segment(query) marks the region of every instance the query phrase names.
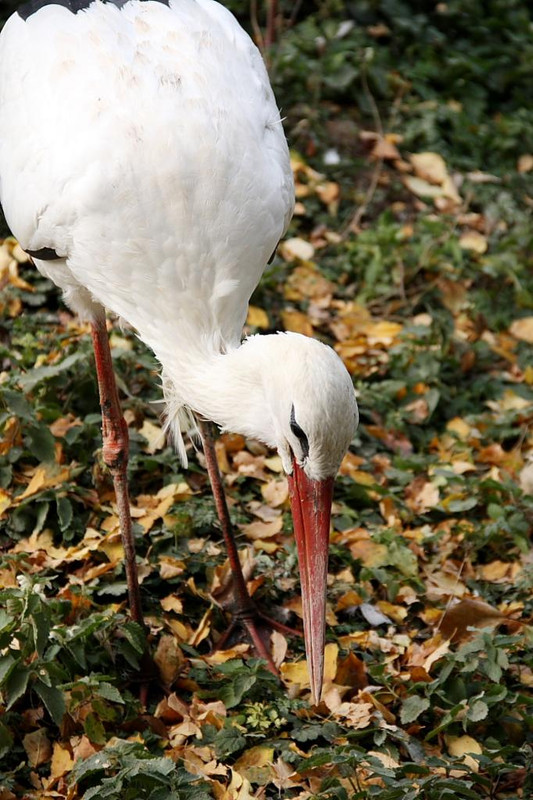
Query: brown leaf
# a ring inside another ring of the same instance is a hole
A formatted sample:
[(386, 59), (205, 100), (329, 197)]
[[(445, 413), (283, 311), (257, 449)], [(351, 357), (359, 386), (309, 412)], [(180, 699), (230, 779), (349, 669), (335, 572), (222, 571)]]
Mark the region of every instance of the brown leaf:
[(270, 522), (255, 521), (255, 522), (239, 526), (240, 528), (248, 539), (255, 540), (269, 538), (274, 536), (281, 532), (283, 525), (283, 519), (281, 515), (274, 520)]
[(438, 487), (430, 481), (423, 475), (418, 475), (405, 489), (405, 493), (406, 503), (413, 512), (417, 514), (421, 514), (425, 513), (436, 506), (439, 502), (440, 497)]
[(533, 344), (533, 316), (526, 317), (523, 317), (514, 321), (509, 328), (509, 332), (517, 339)]
[(449, 754), (454, 757), (461, 757), (464, 762), (472, 771), (477, 773), (479, 770), (479, 762), (468, 754), (482, 754), (482, 749), (479, 743), (471, 736), (465, 735), (457, 737), (445, 734), (445, 739)]
[(284, 477), (280, 479), (273, 479), (269, 481), (261, 486), (261, 492), (263, 497), (268, 504), (274, 508), (277, 508), (282, 505), (287, 501), (289, 492), (287, 479)]
[(313, 328), (308, 316), (298, 310), (284, 310), (281, 314), (282, 323), (285, 330), (302, 334), (311, 337), (313, 336)]
[[(474, 636), (477, 629), (489, 627), (493, 628), (506, 619), (501, 612), (481, 600), (466, 597), (446, 610), (440, 622), (439, 629), (443, 636), (455, 642), (468, 640)], [(468, 630), (470, 628), (475, 630)]]
[(263, 309), (253, 305), (249, 305), (246, 323), (248, 326), (262, 329), (268, 329), (270, 325), (269, 319), (266, 311)]
[(167, 688), (175, 682), (179, 675), (185, 659), (175, 637), (170, 635), (162, 635), (158, 643), (156, 651), (154, 655), (154, 661), (158, 667), (161, 679), (163, 683)]
[(312, 259), (314, 255), (314, 247), (310, 242), (298, 237), (283, 240), (279, 247), (279, 251), (282, 257), (287, 261), (299, 260), (302, 261), (308, 261)]
[(459, 245), (462, 249), (471, 251), (480, 254), (482, 254), (486, 252), (488, 248), (488, 242), (485, 236), (477, 231), (473, 230), (466, 231), (459, 237)]
[(51, 778), (57, 778), (71, 771), (74, 763), (70, 750), (66, 748), (56, 741), (53, 746), (53, 751), (51, 763)]
[(348, 656), (338, 662), (337, 671), (335, 678), (335, 683), (344, 686), (348, 686), (358, 690), (366, 688), (368, 685), (365, 662), (360, 659), (354, 652), (349, 652)]
[(49, 761), (52, 756), (52, 746), (48, 738), (46, 728), (40, 728), (23, 736), (23, 746), (27, 754), (30, 765), (35, 768)]

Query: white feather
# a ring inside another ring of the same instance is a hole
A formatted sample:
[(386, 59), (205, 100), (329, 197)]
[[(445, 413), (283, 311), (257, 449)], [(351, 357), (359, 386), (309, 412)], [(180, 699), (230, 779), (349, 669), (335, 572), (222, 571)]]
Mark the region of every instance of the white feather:
[[(213, 0), (170, 0), (169, 4), (129, 0), (121, 7), (96, 0), (78, 14), (56, 4), (46, 5), (24, 20), (15, 12), (0, 35), (0, 197), (9, 224), (25, 249), (53, 248), (61, 258), (54, 261), (36, 261), (38, 268), (64, 290), (66, 302), (81, 315), (93, 320), (101, 305), (128, 321), (162, 364), (168, 423), (183, 463), (187, 459), (180, 426), (195, 427), (189, 408), (225, 428), (255, 436), (278, 447), (290, 472), (288, 455), (290, 405), (296, 404), (313, 440), (308, 472), (334, 474), (353, 432), (356, 405), (349, 377), (333, 351), (302, 337), (256, 337), (239, 346), (249, 299), (292, 214), (294, 191), (288, 151), (278, 111), (260, 54), (229, 12)], [(325, 429), (305, 408), (306, 395), (329, 420)], [(341, 389), (342, 401), (330, 403), (334, 386)]]

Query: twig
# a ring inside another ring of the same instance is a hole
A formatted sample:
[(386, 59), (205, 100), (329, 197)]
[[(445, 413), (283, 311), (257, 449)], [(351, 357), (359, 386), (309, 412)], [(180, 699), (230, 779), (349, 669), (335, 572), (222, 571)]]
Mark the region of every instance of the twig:
[[(359, 223), (366, 212), (373, 198), (377, 188), (381, 174), (384, 160), (381, 155), (377, 160), (368, 189), (367, 189), (363, 202), (356, 211), (342, 233), (342, 237), (345, 238), (351, 233), (357, 233), (359, 228)], [(367, 77), (367, 70), (366, 63), (364, 63), (361, 72), (361, 81), (364, 93), (369, 103), (372, 113), (374, 124), (381, 140), (384, 136), (384, 132), (381, 118), (378, 107), (370, 90)]]
[(261, 28), (258, 19), (257, 4), (257, 0), (250, 0), (250, 20), (252, 29), (254, 34), (254, 38), (257, 45), (263, 56), (265, 55), (265, 44)]

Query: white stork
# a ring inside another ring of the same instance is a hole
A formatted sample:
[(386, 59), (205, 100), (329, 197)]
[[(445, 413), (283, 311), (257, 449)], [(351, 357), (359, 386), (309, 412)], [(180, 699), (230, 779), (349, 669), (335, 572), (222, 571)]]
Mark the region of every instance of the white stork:
[[(351, 378), (332, 348), (294, 332), (241, 338), (249, 299), (292, 214), (293, 182), (281, 120), (261, 56), (229, 11), (213, 0), (30, 0), (9, 18), (0, 36), (0, 200), (11, 229), (40, 271), (62, 289), (67, 304), (92, 326), (103, 421), (104, 458), (113, 475), (125, 548), (132, 617), (142, 622), (126, 479), (127, 429), (120, 410), (111, 361), (103, 308), (127, 320), (161, 363), (168, 418), (181, 461), (187, 463), (181, 430), (191, 419), (212, 420), (222, 429), (258, 439), (279, 451), (289, 481), (302, 587), (304, 629), (313, 696), (318, 702), (322, 686), (328, 541), (333, 480), (357, 424), (358, 412)], [(238, 609), (257, 648), (262, 653), (227, 516), (211, 440), (201, 425), (211, 479), (235, 577)]]

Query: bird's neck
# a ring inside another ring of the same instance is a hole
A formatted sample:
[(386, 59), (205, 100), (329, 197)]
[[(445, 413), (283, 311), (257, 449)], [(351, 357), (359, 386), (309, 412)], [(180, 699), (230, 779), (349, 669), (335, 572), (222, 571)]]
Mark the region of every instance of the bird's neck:
[(168, 363), (164, 366), (165, 393), (169, 402), (169, 413), (181, 406), (185, 406), (206, 419), (215, 422), (221, 429), (259, 439), (270, 446), (276, 446), (276, 438), (267, 399), (268, 389), (264, 382), (265, 373), (262, 356), (261, 340), (268, 337), (253, 337), (240, 346), (223, 353), (190, 353), (186, 365), (182, 362), (173, 369)]

